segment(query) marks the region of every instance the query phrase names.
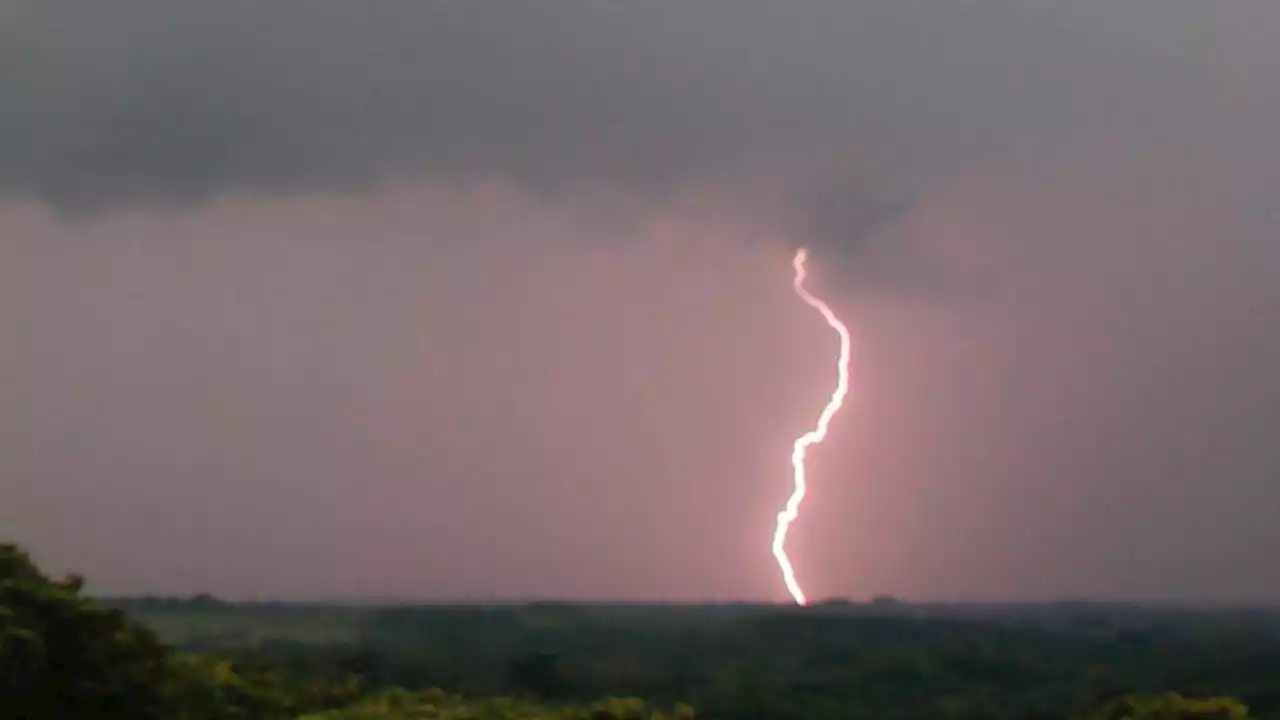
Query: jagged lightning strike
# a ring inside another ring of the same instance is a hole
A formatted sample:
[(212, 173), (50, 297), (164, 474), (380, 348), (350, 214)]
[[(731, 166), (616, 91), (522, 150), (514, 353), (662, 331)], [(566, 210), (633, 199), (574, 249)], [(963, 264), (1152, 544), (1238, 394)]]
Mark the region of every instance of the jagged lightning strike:
[(786, 535), (791, 524), (797, 518), (799, 507), (806, 494), (805, 458), (808, 447), (821, 442), (825, 437), (831, 420), (841, 407), (849, 387), (849, 370), (851, 351), (851, 340), (849, 330), (835, 315), (826, 303), (814, 296), (805, 288), (807, 251), (801, 247), (793, 258), (794, 276), (793, 287), (802, 300), (821, 314), (827, 323), (840, 337), (840, 350), (837, 363), (838, 383), (820, 415), (814, 428), (794, 440), (792, 457), (794, 489), (783, 510), (778, 515), (772, 545), (772, 550), (789, 593), (798, 605), (807, 605), (807, 599), (795, 576), (793, 568), (785, 550)]

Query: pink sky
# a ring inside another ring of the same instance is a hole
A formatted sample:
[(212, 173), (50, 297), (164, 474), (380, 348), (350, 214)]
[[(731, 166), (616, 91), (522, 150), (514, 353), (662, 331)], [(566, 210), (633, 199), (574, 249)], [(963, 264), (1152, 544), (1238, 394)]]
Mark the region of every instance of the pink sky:
[(790, 290), (792, 251), (811, 247), (814, 287), (854, 329), (854, 388), (827, 441), (811, 454), (812, 489), (787, 545), (810, 596), (945, 598), (1117, 597), (1280, 601), (1280, 444), (1280, 242), (1276, 4), (1177, 0), (941, 3), (730, 0), (531, 4), (278, 2), (119, 0), (106, 15), (63, 0), (18, 3), (0, 18), (0, 108), (0, 367), (0, 539), (21, 541), (53, 569), (82, 571), (100, 592), (211, 592), (236, 597), (787, 599), (768, 549), (775, 515), (790, 492), (790, 442), (813, 422), (832, 386), (836, 337)]

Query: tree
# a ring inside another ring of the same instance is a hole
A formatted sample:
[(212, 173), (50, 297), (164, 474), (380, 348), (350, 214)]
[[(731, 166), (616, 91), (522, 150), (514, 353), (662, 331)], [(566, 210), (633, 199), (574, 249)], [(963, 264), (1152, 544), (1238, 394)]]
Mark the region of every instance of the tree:
[(0, 544), (0, 706), (12, 718), (76, 717), (87, 720), (164, 717), (164, 688), (169, 675), (166, 650), (149, 630), (128, 620), (122, 612), (105, 608), (81, 594), (83, 579), (74, 575), (59, 583), (42, 574), (24, 551), (12, 544)]
[(568, 680), (562, 668), (559, 657), (553, 653), (540, 652), (523, 656), (510, 661), (507, 668), (507, 679), (513, 686), (540, 699), (560, 698), (568, 694), (569, 688)]
[(1089, 720), (1250, 720), (1248, 708), (1237, 699), (1218, 697), (1201, 699), (1184, 697), (1176, 693), (1168, 693), (1157, 697), (1130, 696), (1111, 705)]

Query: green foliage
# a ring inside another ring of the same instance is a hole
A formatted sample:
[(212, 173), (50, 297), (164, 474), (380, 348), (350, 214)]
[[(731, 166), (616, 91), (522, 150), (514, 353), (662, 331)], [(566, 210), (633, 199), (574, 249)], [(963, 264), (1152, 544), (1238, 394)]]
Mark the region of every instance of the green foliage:
[(1190, 697), (1238, 697), (1259, 720), (1280, 719), (1280, 615), (1178, 613), (1140, 608), (1057, 606), (1024, 616), (1010, 609), (920, 612), (908, 603), (882, 603), (875, 605), (834, 603), (802, 610), (753, 606), (657, 606), (534, 604), (514, 606), (436, 606), (375, 609), (240, 606), (226, 612), (222, 622), (243, 621), (265, 634), (276, 617), (283, 637), (297, 638), (301, 620), (349, 624), (359, 617), (358, 642), (331, 644), (291, 641), (257, 642), (232, 651), (224, 645), (187, 647), (247, 662), (267, 664), (298, 683), (358, 676), (370, 687), (444, 687), (470, 698), (509, 696), (555, 705), (613, 696), (634, 696), (661, 707), (687, 700), (712, 720), (929, 720), (935, 718), (1045, 720), (1077, 719), (1130, 694), (1153, 696), (1175, 689)]
[[(261, 657), (230, 658), (169, 651), (146, 627), (129, 619), (121, 610), (107, 607), (82, 595), (83, 579), (74, 575), (59, 583), (43, 575), (25, 552), (13, 545), (0, 543), (0, 718), (6, 720), (292, 720), (299, 718), (331, 720), (436, 718), (448, 720), (687, 720), (695, 716), (683, 706), (668, 713), (647, 710), (643, 700), (612, 699), (589, 705), (548, 706), (521, 699), (497, 697), (470, 701), (437, 690), (418, 694), (394, 688), (368, 695), (364, 682), (339, 667), (309, 667), (297, 674)], [(546, 695), (564, 692), (556, 657), (533, 655), (511, 664), (512, 675), (531, 693)], [(203, 615), (232, 612), (235, 608), (204, 594), (182, 604), (182, 610)], [(353, 670), (377, 659), (357, 653), (351, 657)], [(174, 609), (174, 603), (156, 603), (167, 611)]]
[(570, 684), (559, 659), (555, 654), (543, 652), (516, 658), (507, 667), (507, 679), (516, 689), (543, 699), (559, 698), (569, 694)]
[(1236, 699), (1220, 697), (1206, 698), (1188, 698), (1176, 693), (1167, 693), (1156, 697), (1130, 696), (1112, 704), (1099, 713), (1092, 716), (1087, 720), (1250, 720), (1248, 708)]
[(300, 720), (576, 720), (694, 720), (696, 714), (684, 705), (668, 711), (648, 709), (643, 701), (632, 698), (612, 698), (590, 704), (556, 706), (508, 697), (469, 699), (435, 690), (418, 693), (395, 689), (366, 698), (347, 708), (303, 716)]
[[(1280, 616), (1171, 614), (1147, 610), (1080, 611), (1067, 606), (1033, 618), (989, 609), (970, 616), (922, 616), (905, 603), (882, 601), (866, 606), (835, 602), (802, 611), (744, 606), (672, 607), (541, 603), (515, 607), (399, 607), (380, 610), (277, 605), (237, 606), (206, 595), (180, 600), (149, 598), (104, 605), (82, 595), (83, 578), (49, 579), (16, 546), (0, 544), (0, 719), (191, 720), (687, 720), (695, 715), (676, 701), (690, 699), (706, 720), (1252, 720), (1280, 720)], [(178, 654), (120, 608), (168, 628), (190, 626)], [(410, 692), (396, 687), (448, 687), (451, 691)], [(346, 640), (333, 641), (328, 626), (339, 626)]]
[[(193, 655), (174, 655), (144, 626), (129, 619), (126, 615), (82, 595), (83, 579), (74, 575), (59, 583), (42, 574), (24, 551), (11, 544), (0, 544), (0, 717), (6, 719), (155, 720), (289, 720), (303, 712), (342, 705), (353, 701), (362, 690), (356, 681), (319, 680), (308, 683), (288, 682), (268, 670), (249, 671), (228, 661)], [(207, 598), (200, 598), (197, 607), (217, 607)]]
[(84, 580), (74, 575), (59, 583), (42, 575), (27, 554), (12, 544), (0, 544), (0, 706), (14, 718), (163, 718), (164, 694), (168, 671), (166, 652), (149, 630), (128, 620), (121, 612), (107, 609), (80, 594)]

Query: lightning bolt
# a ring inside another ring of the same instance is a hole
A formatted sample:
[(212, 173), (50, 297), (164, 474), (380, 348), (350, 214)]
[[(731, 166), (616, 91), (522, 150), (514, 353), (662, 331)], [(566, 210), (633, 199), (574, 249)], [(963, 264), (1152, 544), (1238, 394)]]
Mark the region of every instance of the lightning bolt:
[(772, 552), (781, 571), (784, 582), (795, 603), (802, 606), (807, 604), (807, 599), (795, 576), (794, 570), (785, 550), (786, 536), (792, 522), (796, 520), (800, 505), (806, 494), (806, 478), (805, 463), (806, 451), (810, 446), (821, 442), (826, 436), (830, 422), (841, 407), (849, 387), (849, 369), (851, 353), (851, 340), (849, 330), (835, 315), (826, 303), (814, 296), (805, 288), (807, 251), (801, 247), (793, 258), (794, 275), (793, 286), (795, 291), (806, 304), (818, 311), (840, 338), (840, 349), (837, 365), (837, 385), (820, 415), (814, 428), (794, 440), (792, 456), (794, 489), (783, 510), (778, 513), (772, 544)]

